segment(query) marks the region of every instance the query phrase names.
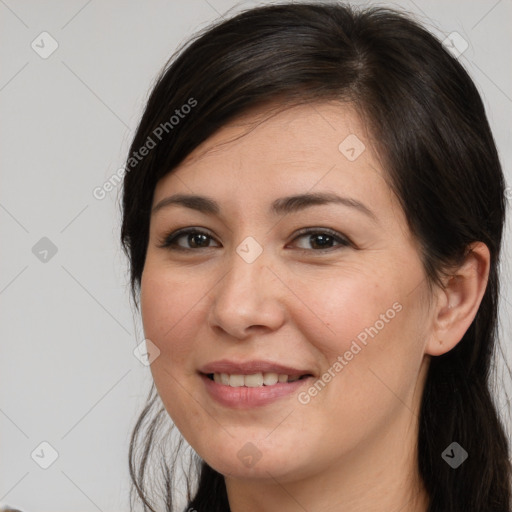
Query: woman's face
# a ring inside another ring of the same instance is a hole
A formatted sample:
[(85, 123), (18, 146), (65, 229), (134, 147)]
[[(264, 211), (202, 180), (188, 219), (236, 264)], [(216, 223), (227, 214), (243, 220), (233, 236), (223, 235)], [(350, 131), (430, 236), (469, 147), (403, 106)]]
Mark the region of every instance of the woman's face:
[[(261, 119), (254, 113), (222, 128), (158, 183), (155, 191), (146, 260), (141, 283), (141, 306), (145, 336), (161, 350), (151, 366), (155, 384), (169, 415), (195, 451), (214, 469), (233, 478), (276, 478), (280, 483), (306, 477), (351, 462), (384, 455), (383, 446), (396, 451), (398, 446), (415, 444), (417, 413), (428, 360), (425, 354), (431, 323), (427, 301), (427, 285), (418, 250), (399, 205), (386, 182), (364, 126), (351, 108), (340, 104), (324, 103), (291, 108), (265, 120), (249, 132), (249, 123)], [(202, 197), (179, 202), (165, 201), (176, 194)], [(187, 227), (200, 233), (168, 236)], [(291, 383), (278, 375), (308, 376)]]

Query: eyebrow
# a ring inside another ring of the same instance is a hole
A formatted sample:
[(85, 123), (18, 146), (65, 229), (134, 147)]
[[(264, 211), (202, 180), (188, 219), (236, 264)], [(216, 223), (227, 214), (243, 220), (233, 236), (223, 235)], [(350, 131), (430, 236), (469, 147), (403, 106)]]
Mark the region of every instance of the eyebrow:
[[(271, 205), (270, 209), (270, 213), (276, 215), (281, 215), (303, 210), (313, 206), (333, 203), (342, 205), (353, 208), (370, 217), (373, 221), (377, 222), (377, 218), (374, 212), (358, 200), (328, 192), (321, 193), (308, 193), (290, 196), (276, 199)], [(206, 214), (215, 215), (219, 215), (221, 210), (219, 204), (214, 200), (206, 196), (183, 194), (176, 194), (160, 200), (152, 209), (152, 215), (164, 208), (171, 206), (180, 206), (195, 210)]]

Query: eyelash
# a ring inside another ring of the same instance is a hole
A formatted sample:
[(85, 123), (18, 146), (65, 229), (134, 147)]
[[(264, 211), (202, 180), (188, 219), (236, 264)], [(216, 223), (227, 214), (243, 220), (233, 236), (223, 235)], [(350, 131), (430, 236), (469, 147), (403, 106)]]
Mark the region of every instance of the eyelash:
[[(210, 249), (214, 247), (185, 248), (176, 245), (176, 241), (185, 236), (191, 234), (198, 234), (203, 235), (211, 239), (215, 239), (209, 233), (197, 228), (185, 228), (165, 235), (160, 241), (158, 247), (172, 250), (185, 252)], [(320, 235), (327, 235), (333, 238), (340, 245), (325, 249), (299, 249), (300, 251), (305, 252), (326, 253), (343, 247), (347, 247), (353, 245), (351, 241), (348, 238), (333, 230), (325, 228), (306, 228), (300, 231), (293, 240), (294, 241), (304, 236), (313, 234)]]

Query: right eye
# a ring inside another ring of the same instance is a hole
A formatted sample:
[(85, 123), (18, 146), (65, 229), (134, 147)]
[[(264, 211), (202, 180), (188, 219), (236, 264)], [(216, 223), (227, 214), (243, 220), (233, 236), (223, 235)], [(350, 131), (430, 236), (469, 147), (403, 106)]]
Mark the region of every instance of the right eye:
[[(206, 232), (195, 228), (185, 228), (165, 235), (159, 243), (158, 247), (173, 250), (189, 251), (196, 249), (207, 249), (212, 248), (209, 244), (210, 240), (214, 240), (212, 236)], [(185, 243), (190, 245), (186, 246), (180, 245), (178, 241), (183, 238), (185, 239)]]

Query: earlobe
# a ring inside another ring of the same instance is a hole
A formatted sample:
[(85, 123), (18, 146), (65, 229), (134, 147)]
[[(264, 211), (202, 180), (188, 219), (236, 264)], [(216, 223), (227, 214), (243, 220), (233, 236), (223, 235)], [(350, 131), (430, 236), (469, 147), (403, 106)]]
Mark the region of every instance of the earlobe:
[(470, 326), (476, 315), (486, 289), (490, 265), (490, 253), (486, 245), (481, 242), (476, 242), (468, 247), (467, 255), (462, 265), (458, 268), (447, 278), (443, 289), (438, 289), (437, 305), (433, 313), (431, 336), (426, 347), (426, 353), (433, 356), (441, 355), (448, 352), (456, 346)]

